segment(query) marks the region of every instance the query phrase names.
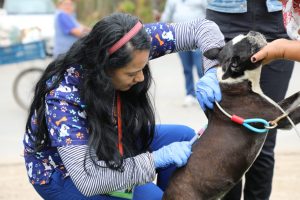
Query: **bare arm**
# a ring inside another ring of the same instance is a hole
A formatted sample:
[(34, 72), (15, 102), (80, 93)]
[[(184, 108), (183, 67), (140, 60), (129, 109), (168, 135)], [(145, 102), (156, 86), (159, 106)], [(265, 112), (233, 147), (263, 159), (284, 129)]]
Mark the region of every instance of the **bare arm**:
[(70, 34), (74, 35), (76, 37), (80, 38), (84, 36), (90, 32), (90, 28), (84, 26), (80, 26), (80, 27), (73, 28), (70, 32)]
[(278, 39), (269, 43), (261, 50), (255, 54), (251, 57), (252, 62), (257, 62), (262, 60), (263, 64), (266, 64), (272, 61), (277, 59), (281, 59), (292, 60), (300, 62), (300, 41), (295, 41), (284, 39)]

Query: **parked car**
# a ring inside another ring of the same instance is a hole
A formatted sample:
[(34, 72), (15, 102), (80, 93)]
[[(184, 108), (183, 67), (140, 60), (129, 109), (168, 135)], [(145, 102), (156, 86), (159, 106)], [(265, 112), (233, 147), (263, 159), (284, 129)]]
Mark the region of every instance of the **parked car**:
[(21, 41), (25, 42), (35, 37), (39, 37), (38, 30), (40, 33), (40, 37), (46, 41), (47, 52), (51, 53), (53, 48), (54, 30), (54, 24), (55, 6), (53, 0), (0, 0), (3, 4), (0, 13), (0, 28), (5, 29), (10, 29), (9, 34), (11, 38), (13, 34), (18, 35), (15, 30), (17, 29), (19, 30), (22, 37), (23, 37)]

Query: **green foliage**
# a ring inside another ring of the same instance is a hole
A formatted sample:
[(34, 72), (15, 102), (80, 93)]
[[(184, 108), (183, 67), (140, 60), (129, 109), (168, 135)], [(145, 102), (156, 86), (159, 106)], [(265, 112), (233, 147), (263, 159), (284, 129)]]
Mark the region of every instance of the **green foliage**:
[(118, 6), (118, 11), (123, 12), (129, 13), (131, 14), (135, 14), (134, 12), (136, 8), (135, 4), (130, 0), (127, 0), (120, 2)]
[(104, 16), (116, 11), (129, 13), (137, 16), (145, 23), (149, 22), (153, 22), (152, 9), (152, 1), (157, 1), (159, 8), (162, 8), (166, 0), (75, 0), (77, 7), (77, 15), (80, 21), (85, 24), (90, 26), (94, 24)]

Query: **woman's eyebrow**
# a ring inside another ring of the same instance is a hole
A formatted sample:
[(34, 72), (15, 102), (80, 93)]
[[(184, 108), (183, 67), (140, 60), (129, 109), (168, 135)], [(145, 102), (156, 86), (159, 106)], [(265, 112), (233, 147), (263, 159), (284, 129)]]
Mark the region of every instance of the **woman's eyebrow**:
[(139, 68), (139, 69), (135, 71), (127, 72), (128, 73), (136, 73), (142, 71), (145, 67), (147, 65), (143, 65), (145, 66)]
[(143, 70), (144, 69), (142, 69), (135, 71), (131, 72), (127, 72), (127, 74), (135, 74)]

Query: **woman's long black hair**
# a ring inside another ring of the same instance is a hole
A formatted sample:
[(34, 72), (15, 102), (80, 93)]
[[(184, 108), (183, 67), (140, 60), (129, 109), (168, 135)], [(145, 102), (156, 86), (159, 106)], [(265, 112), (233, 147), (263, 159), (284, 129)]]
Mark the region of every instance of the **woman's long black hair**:
[[(58, 86), (64, 77), (64, 73), (71, 65), (76, 64), (82, 65), (83, 69), (83, 75), (79, 87), (82, 100), (86, 106), (85, 110), (87, 115), (89, 135), (89, 145), (91, 149), (95, 150), (98, 160), (104, 160), (109, 168), (116, 169), (120, 169), (124, 158), (134, 156), (148, 150), (154, 134), (155, 118), (152, 105), (147, 92), (148, 92), (152, 79), (148, 64), (143, 68), (144, 77), (144, 81), (135, 85), (129, 90), (124, 92), (120, 92), (122, 103), (123, 140), (124, 156), (121, 155), (117, 147), (118, 135), (117, 130), (113, 122), (113, 106), (116, 92), (113, 86), (109, 75), (111, 71), (125, 66), (133, 59), (132, 54), (134, 50), (150, 50), (150, 38), (143, 28), (126, 44), (110, 56), (107, 50), (114, 44), (138, 22), (138, 18), (124, 13), (116, 13), (102, 19), (96, 24), (88, 35), (78, 40), (65, 55), (59, 57), (49, 64), (41, 78), (36, 85), (34, 98), (27, 121), (26, 128), (33, 132), (33, 137), (30, 139), (35, 142), (35, 152), (41, 151), (45, 147), (50, 146), (50, 141), (47, 129), (45, 114), (45, 95)], [(46, 81), (54, 76), (57, 77), (55, 82), (49, 89), (46, 85)], [(37, 129), (34, 131), (31, 126), (32, 116), (36, 113)]]

